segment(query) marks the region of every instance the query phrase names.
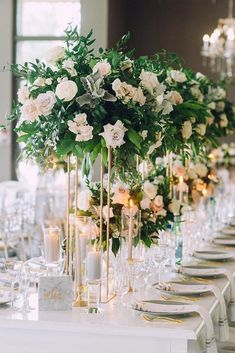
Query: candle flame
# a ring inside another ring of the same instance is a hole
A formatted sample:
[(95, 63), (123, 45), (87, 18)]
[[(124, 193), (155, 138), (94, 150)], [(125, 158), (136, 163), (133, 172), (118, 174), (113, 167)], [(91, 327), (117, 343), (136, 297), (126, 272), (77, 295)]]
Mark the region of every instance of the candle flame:
[(203, 189), (202, 192), (203, 196), (206, 196), (207, 194), (207, 189)]
[(134, 200), (130, 199), (130, 207), (133, 207), (133, 201)]
[(184, 179), (183, 180), (183, 176), (180, 176), (179, 178), (179, 182), (182, 183), (183, 183)]

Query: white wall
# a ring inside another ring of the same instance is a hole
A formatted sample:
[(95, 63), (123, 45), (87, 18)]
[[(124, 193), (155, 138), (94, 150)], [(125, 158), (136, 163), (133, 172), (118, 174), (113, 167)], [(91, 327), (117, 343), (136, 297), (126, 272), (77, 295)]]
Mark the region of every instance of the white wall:
[[(12, 24), (13, 4), (13, 0), (0, 0), (0, 70), (8, 63), (12, 63), (12, 32), (13, 28)], [(11, 73), (8, 71), (4, 72), (0, 71), (0, 124), (6, 124), (6, 115), (10, 113), (12, 100), (11, 93)], [(0, 181), (9, 179), (11, 175), (11, 150), (10, 143), (0, 145)]]
[(95, 45), (95, 49), (98, 49), (100, 47), (107, 48), (108, 28), (108, 0), (81, 0), (81, 33), (84, 35), (88, 34), (91, 29), (93, 29), (94, 37), (96, 40)]
[[(108, 40), (108, 0), (81, 0), (81, 34), (85, 35), (88, 34), (91, 29), (93, 29), (93, 36), (96, 40), (94, 47), (96, 51), (101, 47), (103, 48), (107, 48)], [(100, 158), (98, 158), (94, 166), (93, 171), (93, 180), (96, 181), (100, 180)]]

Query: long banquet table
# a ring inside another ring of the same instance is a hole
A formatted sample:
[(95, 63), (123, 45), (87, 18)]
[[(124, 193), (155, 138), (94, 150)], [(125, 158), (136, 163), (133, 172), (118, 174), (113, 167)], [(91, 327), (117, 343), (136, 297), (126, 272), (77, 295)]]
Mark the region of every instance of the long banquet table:
[[(0, 308), (0, 342), (1, 352), (14, 353), (60, 353), (64, 352), (73, 353), (79, 352), (84, 353), (108, 353), (129, 352), (142, 353), (146, 351), (150, 353), (203, 353), (203, 345), (206, 335), (206, 329), (204, 321), (197, 315), (183, 318), (183, 323), (178, 324), (170, 322), (145, 322), (141, 316), (128, 307), (116, 307), (113, 301), (105, 305), (103, 313), (97, 314), (87, 314), (82, 309), (74, 308), (69, 312), (38, 312), (37, 307), (37, 298), (35, 293), (30, 299), (35, 309), (26, 314), (7, 308)], [(213, 293), (200, 296), (198, 303), (210, 312), (216, 331), (219, 312), (219, 304)], [(227, 278), (223, 277), (210, 279), (209, 281), (219, 287), (225, 298), (227, 305), (230, 299), (230, 284)], [(229, 269), (235, 275), (235, 261), (219, 263), (217, 266)], [(155, 290), (148, 292), (148, 299), (157, 299), (159, 293)], [(131, 301), (132, 294), (127, 294), (126, 303)]]

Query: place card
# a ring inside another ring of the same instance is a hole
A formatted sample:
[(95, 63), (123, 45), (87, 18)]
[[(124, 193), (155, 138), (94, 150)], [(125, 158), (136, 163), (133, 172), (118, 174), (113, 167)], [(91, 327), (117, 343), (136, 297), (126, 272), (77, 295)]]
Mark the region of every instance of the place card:
[(72, 286), (72, 276), (46, 276), (44, 277), (40, 277), (39, 280), (38, 301), (38, 305), (39, 311), (62, 311), (71, 310), (72, 308), (73, 293)]

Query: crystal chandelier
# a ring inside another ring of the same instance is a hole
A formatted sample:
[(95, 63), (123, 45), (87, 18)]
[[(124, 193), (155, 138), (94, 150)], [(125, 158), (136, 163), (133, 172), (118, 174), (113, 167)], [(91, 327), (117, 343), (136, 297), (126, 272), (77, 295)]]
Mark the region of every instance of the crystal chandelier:
[(233, 18), (233, 0), (229, 0), (228, 13), (228, 18), (219, 19), (217, 28), (213, 31), (211, 35), (205, 34), (203, 37), (203, 46), (201, 52), (202, 57), (203, 55), (203, 64), (210, 66), (212, 72), (219, 73), (222, 78), (230, 78), (234, 76), (235, 72), (235, 18)]

